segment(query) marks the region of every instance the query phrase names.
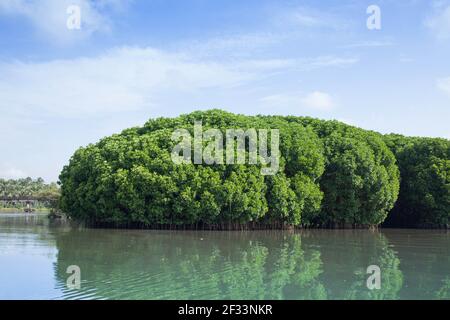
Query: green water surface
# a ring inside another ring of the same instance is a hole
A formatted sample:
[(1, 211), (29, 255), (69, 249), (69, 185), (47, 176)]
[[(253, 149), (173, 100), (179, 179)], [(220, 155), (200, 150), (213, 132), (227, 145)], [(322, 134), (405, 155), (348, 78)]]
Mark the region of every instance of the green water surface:
[[(359, 230), (247, 231), (178, 231), (86, 229), (60, 221), (49, 221), (45, 215), (8, 214), (2, 213), (0, 217), (0, 299), (450, 299), (450, 232), (436, 230), (386, 229), (377, 231)], [(366, 272), (369, 265), (377, 265), (380, 269), (381, 288), (369, 290), (366, 283), (369, 276)], [(67, 268), (74, 265), (80, 268), (80, 289), (67, 287)]]

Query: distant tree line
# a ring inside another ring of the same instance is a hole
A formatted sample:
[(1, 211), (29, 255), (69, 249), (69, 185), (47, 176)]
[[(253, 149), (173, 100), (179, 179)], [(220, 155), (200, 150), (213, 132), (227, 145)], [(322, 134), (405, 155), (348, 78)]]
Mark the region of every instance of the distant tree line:
[[(222, 228), (303, 226), (318, 227), (376, 226), (384, 223), (390, 226), (422, 226), (445, 227), (449, 226), (450, 204), (450, 141), (445, 139), (413, 138), (396, 135), (383, 135), (344, 124), (340, 122), (320, 120), (307, 117), (281, 116), (244, 116), (217, 110), (199, 111), (173, 118), (150, 119), (143, 127), (135, 127), (103, 139), (97, 143), (78, 149), (60, 175), (62, 209), (75, 219), (97, 224), (106, 224), (173, 227), (188, 226)], [(280, 169), (276, 175), (260, 175), (261, 165), (189, 164), (177, 165), (171, 161), (171, 151), (176, 143), (170, 138), (173, 131), (182, 127), (192, 132), (195, 120), (201, 120), (205, 131), (209, 128), (225, 129), (236, 128), (278, 129), (280, 133)]]
[(38, 206), (41, 207), (52, 207), (59, 201), (60, 193), (60, 189), (57, 183), (51, 183), (47, 184), (42, 178), (33, 179), (29, 177), (28, 178), (18, 179), (0, 179), (0, 200), (2, 200), (1, 207), (9, 207), (20, 208), (25, 204), (17, 202), (17, 200), (35, 200), (39, 201)]

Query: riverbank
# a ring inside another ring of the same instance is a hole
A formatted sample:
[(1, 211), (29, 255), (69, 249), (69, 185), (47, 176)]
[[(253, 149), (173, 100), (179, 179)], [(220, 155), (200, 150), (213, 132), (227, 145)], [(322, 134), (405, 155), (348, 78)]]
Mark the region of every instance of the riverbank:
[(204, 224), (200, 223), (196, 224), (154, 224), (132, 223), (100, 222), (79, 222), (90, 228), (121, 229), (137, 230), (141, 229), (146, 230), (169, 230), (178, 231), (182, 230), (193, 231), (252, 231), (275, 230), (353, 230), (367, 230), (390, 229), (395, 229), (448, 230), (450, 229), (450, 225), (433, 225), (401, 226), (389, 227), (381, 225), (365, 225), (345, 223), (338, 224), (338, 223), (326, 225), (306, 226), (300, 225), (296, 226), (292, 225), (272, 223), (257, 223), (255, 222), (242, 224), (236, 223), (208, 224)]
[[(7, 214), (14, 213), (25, 213), (23, 208), (20, 209), (16, 208), (0, 208), (0, 214), (3, 213), (9, 213)], [(48, 208), (41, 208), (39, 209), (33, 209), (35, 210), (31, 213), (50, 213), (52, 209)]]
[[(80, 221), (78, 222), (88, 228), (97, 229), (113, 229), (136, 230), (167, 230), (180, 231), (184, 230), (189, 231), (252, 231), (275, 230), (353, 230), (405, 229), (434, 230), (450, 230), (450, 225), (431, 225), (405, 226), (364, 225), (345, 223), (338, 224), (338, 223), (320, 226), (305, 226), (301, 225), (297, 226), (275, 223), (257, 223), (257, 222), (241, 224), (237, 223), (205, 224), (200, 223), (196, 224), (154, 224), (132, 223), (100, 222), (90, 222)], [(25, 213), (23, 209), (11, 208), (0, 208), (0, 214), (51, 214), (51, 209), (47, 208), (37, 209), (31, 213)], [(60, 218), (66, 215), (58, 214), (54, 216), (49, 215), (49, 218)]]

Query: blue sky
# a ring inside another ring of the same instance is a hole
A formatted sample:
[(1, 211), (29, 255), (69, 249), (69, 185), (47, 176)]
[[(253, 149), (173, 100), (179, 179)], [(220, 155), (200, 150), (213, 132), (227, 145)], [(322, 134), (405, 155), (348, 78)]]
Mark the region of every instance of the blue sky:
[[(131, 126), (142, 125), (149, 117), (174, 116), (194, 110), (216, 108), (247, 114), (281, 114), (304, 115), (327, 119), (336, 119), (368, 129), (414, 135), (450, 138), (450, 1), (406, 0), (361, 1), (341, 0), (337, 1), (201, 0), (97, 0), (0, 0), (0, 151), (0, 178), (15, 178), (27, 176), (42, 177), (48, 181), (56, 181), (59, 173), (76, 148), (95, 142), (102, 137)], [(369, 30), (365, 22), (369, 16), (366, 11), (368, 5), (378, 5), (381, 15), (381, 30)], [(78, 5), (81, 13), (81, 28), (70, 30), (66, 27), (68, 5)]]

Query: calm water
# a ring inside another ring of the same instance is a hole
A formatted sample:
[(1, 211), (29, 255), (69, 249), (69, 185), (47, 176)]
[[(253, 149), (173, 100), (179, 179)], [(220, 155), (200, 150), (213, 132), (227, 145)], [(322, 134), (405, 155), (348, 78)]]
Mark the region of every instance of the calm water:
[[(374, 232), (363, 230), (319, 230), (295, 232), (210, 232), (82, 229), (59, 222), (50, 223), (43, 215), (0, 214), (0, 299), (437, 299), (450, 299), (450, 232), (423, 230), (385, 230)], [(368, 290), (366, 284), (366, 267), (375, 264), (381, 268), (381, 290)], [(67, 289), (66, 281), (69, 276), (66, 272), (69, 265), (78, 265), (81, 270), (81, 289)]]

